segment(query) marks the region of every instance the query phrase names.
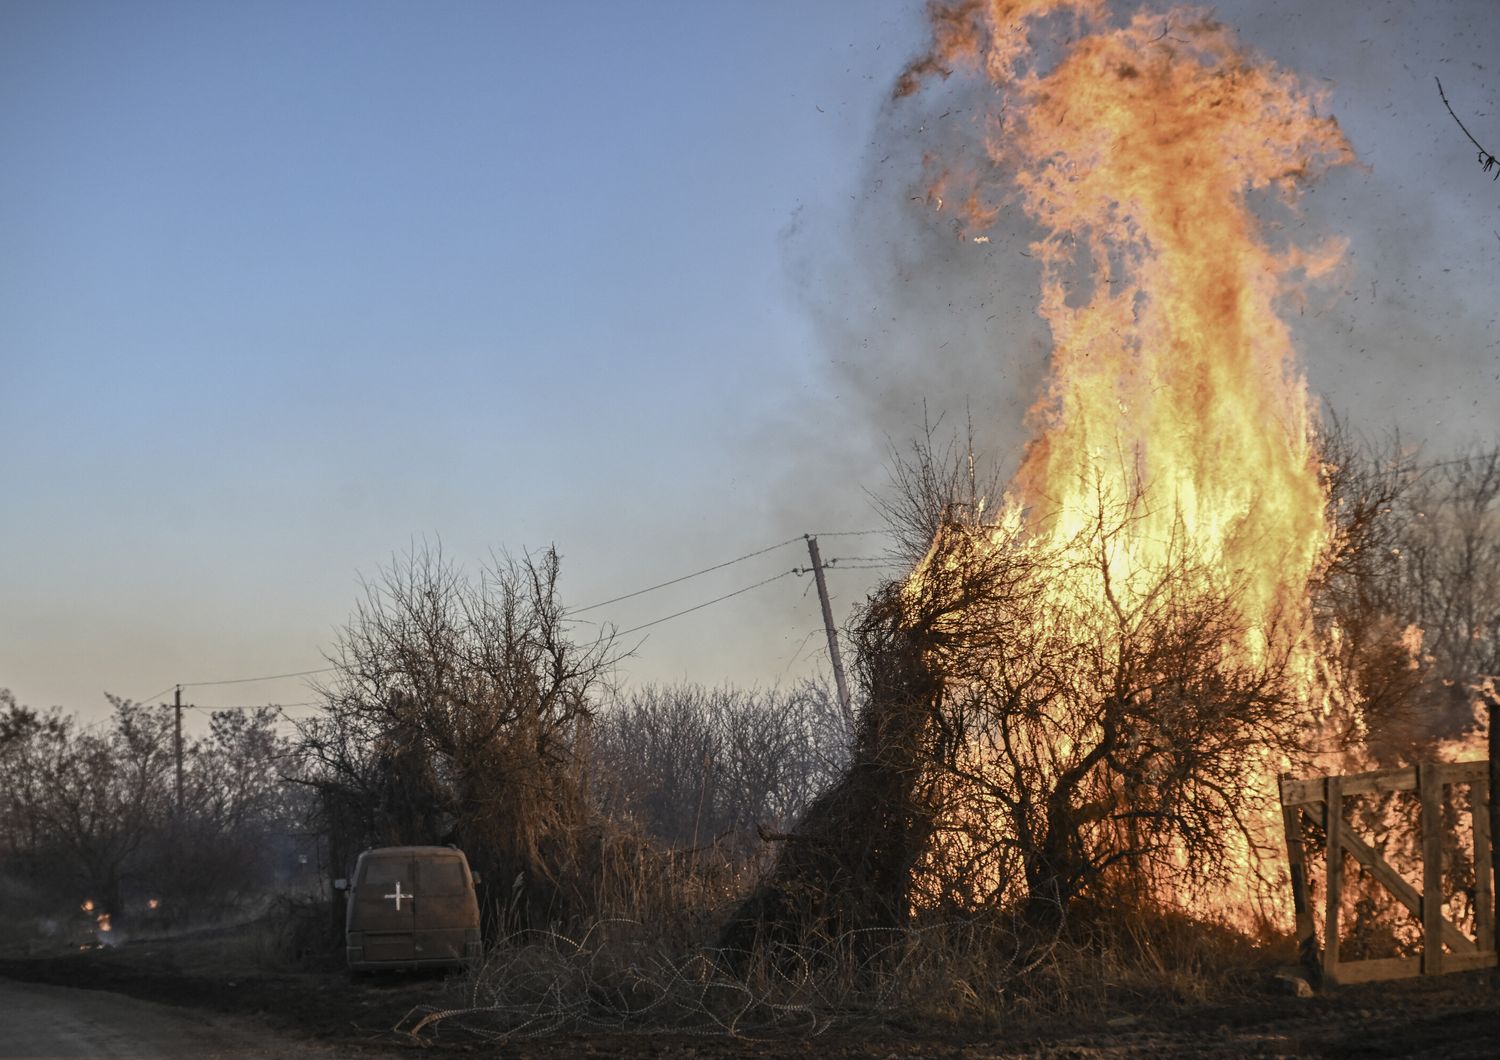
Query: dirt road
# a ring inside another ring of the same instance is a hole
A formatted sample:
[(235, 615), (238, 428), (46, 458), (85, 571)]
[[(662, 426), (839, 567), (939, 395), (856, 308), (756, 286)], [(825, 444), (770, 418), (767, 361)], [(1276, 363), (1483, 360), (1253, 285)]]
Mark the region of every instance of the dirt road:
[(307, 1045), (268, 1034), (263, 1028), (227, 1017), (206, 1014), (101, 991), (0, 980), (0, 1058), (142, 1058), (153, 1057), (236, 1058), (285, 1057), (297, 1060), (333, 1060), (344, 1055), (323, 1047)]

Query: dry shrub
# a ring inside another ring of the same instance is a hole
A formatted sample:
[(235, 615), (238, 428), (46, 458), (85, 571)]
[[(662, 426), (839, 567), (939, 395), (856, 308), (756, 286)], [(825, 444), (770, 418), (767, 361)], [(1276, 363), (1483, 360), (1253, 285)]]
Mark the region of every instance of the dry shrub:
[(1246, 995), (1264, 993), (1274, 967), (1292, 963), (1296, 952), (1290, 940), (1270, 935), (1249, 935), (1219, 922), (1200, 920), (1168, 907), (1122, 909), (1082, 901), (1074, 908), (1068, 929), (1012, 996), (1012, 1010), (1018, 1018), (1025, 1014), (1036, 1018), (1079, 1017), (1114, 1012), (1134, 1014), (1243, 999)]
[(992, 913), (964, 918), (918, 917), (904, 928), (854, 930), (832, 938), (807, 929), (796, 942), (774, 942), (758, 950), (751, 961), (731, 960), (712, 946), (666, 945), (659, 926), (626, 919), (598, 921), (574, 933), (525, 931), (503, 940), (441, 1006), (413, 1009), (400, 1027), (421, 1039), (467, 1037), (503, 1042), (560, 1033), (672, 1033), (768, 1040), (798, 1040), (828, 1033), (1025, 1031), (1045, 1024), (1235, 1000), (1263, 989), (1274, 953), (1259, 940), (1167, 911), (1128, 915), (1087, 907), (1046, 939), (1020, 918)]
[(976, 922), (857, 932), (826, 939), (806, 931), (799, 943), (776, 943), (760, 949), (748, 965), (709, 947), (673, 949), (664, 945), (657, 933), (636, 921), (600, 921), (576, 935), (532, 931), (505, 939), (471, 977), (451, 1008), (414, 1010), (403, 1024), (414, 1035), (459, 1031), (497, 1041), (567, 1031), (713, 1034), (752, 1039), (804, 1038), (831, 1030), (887, 1027), (896, 1012), (903, 1024), (967, 1024), (996, 1018), (1005, 987), (1020, 970), (1018, 935)]
[[(686, 851), (663, 843), (625, 822), (607, 821), (593, 827), (587, 837), (573, 845), (573, 859), (560, 874), (573, 890), (566, 909), (590, 911), (583, 916), (551, 918), (551, 927), (568, 933), (587, 934), (594, 923), (628, 920), (639, 925), (663, 946), (674, 948), (690, 947), (720, 921), (724, 907), (745, 889), (754, 870), (730, 844), (712, 843)], [(502, 893), (495, 900), (512, 900)]]
[(235, 972), (247, 969), (270, 974), (284, 973), (297, 969), (302, 964), (297, 958), (294, 924), (285, 917), (269, 914), (251, 922), (225, 938), (218, 949), (225, 971)]

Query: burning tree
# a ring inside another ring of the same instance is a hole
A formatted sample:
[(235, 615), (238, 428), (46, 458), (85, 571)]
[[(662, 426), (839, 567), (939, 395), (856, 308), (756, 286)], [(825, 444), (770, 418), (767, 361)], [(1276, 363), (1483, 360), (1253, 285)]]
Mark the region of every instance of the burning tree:
[[(1231, 32), (1195, 8), (1116, 19), (1103, 0), (965, 0), (931, 5), (935, 43), (898, 82), (897, 98), (942, 91), (941, 107), (971, 110), (981, 149), (929, 151), (929, 209), (953, 215), (955, 233), (985, 248), (1000, 217), (1019, 213), (1034, 234), (1026, 251), (1040, 264), (1042, 314), (1054, 335), (1049, 382), (1029, 415), (1035, 434), (1006, 490), (926, 507), (926, 548), (907, 579), (873, 598), (858, 632), (872, 686), (851, 773), (785, 846), (778, 870), (735, 920), (737, 941), (797, 913), (818, 926), (846, 926), (863, 901), (890, 923), (924, 902), (973, 909), (1023, 899), (1032, 923), (1050, 924), (1084, 889), (1131, 877), (1155, 900), (1185, 900), (1218, 881), (1205, 912), (1249, 912), (1274, 880), (1275, 778), (1316, 728), (1319, 679), (1309, 592), (1332, 540), (1311, 404), (1278, 303), (1338, 262), (1337, 244), (1310, 251), (1288, 243), (1264, 220), (1289, 210), (1304, 183), (1353, 156), (1337, 125), (1295, 78), (1241, 49)], [(829, 825), (874, 820), (875, 839), (860, 844)], [(878, 850), (883, 878), (864, 871)], [(922, 469), (908, 481), (942, 482)]]
[(944, 474), (929, 450), (921, 450), (915, 471), (901, 474), (909, 502), (897, 509), (907, 541), (933, 520), (932, 500), (944, 496), (937, 533), (911, 576), (872, 596), (857, 629), (858, 655), (866, 705), (851, 768), (785, 841), (776, 871), (736, 914), (722, 941), (746, 949), (760, 938), (796, 938), (902, 925), (915, 907), (967, 912), (1020, 907), (1032, 928), (1053, 929), (1082, 892), (1106, 882), (1115, 896), (1136, 904), (1170, 892), (1201, 895), (1210, 886), (1254, 895), (1241, 875), (1267, 861), (1281, 837), (1267, 831), (1244, 794), (1264, 782), (1271, 761), (1301, 753), (1295, 738), (1309, 723), (1289, 641), (1273, 627), (1252, 632), (1242, 617), (1243, 586), (1224, 579), (1194, 556), (1180, 537), (1161, 568), (1133, 568), (1120, 583), (1112, 559), (1145, 501), (1139, 493), (1124, 510), (1106, 511), (1079, 539), (1062, 544), (1026, 536), (1021, 521), (984, 519), (982, 499), (954, 462)]
[(932, 624), (928, 665), (944, 678), (938, 786), (944, 795), (933, 842), (917, 872), (916, 889), (924, 902), (967, 910), (1024, 901), (1030, 923), (1054, 924), (1083, 890), (1108, 879), (1129, 900), (1178, 890), (1185, 896), (1206, 884), (1242, 891), (1247, 852), (1272, 845), (1245, 800), (1274, 756), (1295, 754), (1294, 736), (1307, 720), (1292, 677), (1292, 652), (1278, 635), (1246, 659), (1245, 642), (1254, 635), (1242, 615), (1243, 586), (1220, 578), (1179, 540), (1159, 566), (1136, 566), (1120, 581), (1111, 556), (1137, 516), (1138, 500), (1123, 512), (1106, 512), (1082, 538), (1060, 546), (1023, 540), (1019, 526), (953, 521), (906, 589), (909, 610), (946, 616)]

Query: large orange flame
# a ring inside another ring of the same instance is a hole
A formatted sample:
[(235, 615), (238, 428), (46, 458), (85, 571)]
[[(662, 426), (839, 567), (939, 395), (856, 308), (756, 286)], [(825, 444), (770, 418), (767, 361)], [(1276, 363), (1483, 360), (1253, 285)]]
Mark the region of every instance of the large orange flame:
[[(1181, 549), (1234, 585), (1252, 656), (1268, 636), (1306, 637), (1308, 585), (1330, 537), (1313, 436), (1316, 415), (1278, 307), (1303, 280), (1335, 266), (1342, 247), (1300, 248), (1283, 237), (1300, 188), (1320, 170), (1353, 158), (1339, 127), (1295, 77), (1248, 53), (1202, 8), (1138, 14), (1120, 24), (1101, 0), (990, 0), (933, 6), (935, 50), (910, 68), (897, 93), (916, 92), (930, 76), (962, 71), (984, 79), (986, 168), (980, 173), (937, 173), (932, 206), (958, 211), (964, 234), (979, 241), (1006, 209), (1019, 208), (1042, 232), (1028, 248), (1041, 267), (1040, 309), (1054, 340), (1047, 388), (1030, 411), (1033, 436), (1011, 485), (1000, 524), (1022, 525), (1030, 539), (1059, 549), (1086, 538), (1104, 510), (1132, 510), (1127, 528), (1110, 544), (1107, 577), (1059, 587), (1075, 614), (1082, 596), (1131, 592), (1140, 572), (1162, 570)], [(1266, 761), (1267, 799), (1273, 798), (1275, 762)]]

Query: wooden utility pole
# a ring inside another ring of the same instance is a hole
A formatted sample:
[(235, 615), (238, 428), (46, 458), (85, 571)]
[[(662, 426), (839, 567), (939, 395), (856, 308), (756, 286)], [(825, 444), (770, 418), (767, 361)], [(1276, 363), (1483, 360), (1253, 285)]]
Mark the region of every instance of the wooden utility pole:
[(174, 704), (175, 720), (175, 734), (174, 739), (175, 761), (176, 804), (177, 815), (181, 814), (183, 802), (183, 772), (182, 705), (181, 684), (175, 688)]
[(842, 664), (838, 640), (816, 537), (811, 535), (805, 535), (807, 541), (811, 562), (820, 599), (829, 649), (840, 705), (847, 723), (852, 731), (853, 725), (852, 705)]

